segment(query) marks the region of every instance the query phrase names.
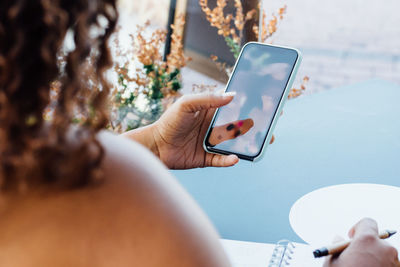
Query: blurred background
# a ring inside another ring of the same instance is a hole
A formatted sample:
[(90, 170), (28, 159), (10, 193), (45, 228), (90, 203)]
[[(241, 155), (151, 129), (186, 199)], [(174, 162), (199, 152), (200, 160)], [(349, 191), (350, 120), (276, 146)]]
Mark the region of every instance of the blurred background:
[(310, 76), (309, 90), (317, 91), (374, 78), (380, 78), (390, 81), (400, 83), (400, 30), (398, 26), (400, 22), (398, 11), (400, 7), (400, 0), (342, 0), (328, 1), (310, 0), (292, 1), (272, 0), (264, 2), (266, 7), (274, 9), (283, 4), (288, 4), (287, 14), (275, 36), (276, 43), (285, 44), (299, 48), (303, 53), (304, 59), (299, 76), (306, 75)]
[[(375, 78), (380, 78), (400, 84), (400, 17), (398, 13), (400, 6), (400, 0), (339, 0), (331, 1), (309, 0), (269, 0), (262, 3), (268, 17), (282, 6), (287, 5), (287, 10), (282, 21), (278, 24), (278, 30), (271, 40), (271, 43), (296, 47), (303, 52), (304, 60), (299, 72), (297, 85), (301, 83), (301, 79), (305, 76), (311, 77), (307, 89), (307, 94)], [(142, 1), (120, 0), (121, 20), (122, 28), (127, 31), (135, 29), (135, 25), (149, 20), (154, 27), (167, 28), (170, 0), (150, 0)], [(186, 68), (183, 73), (185, 90), (189, 90), (192, 83), (218, 84), (218, 86), (224, 86), (218, 80)], [(205, 36), (204, 38), (214, 39), (218, 36)]]

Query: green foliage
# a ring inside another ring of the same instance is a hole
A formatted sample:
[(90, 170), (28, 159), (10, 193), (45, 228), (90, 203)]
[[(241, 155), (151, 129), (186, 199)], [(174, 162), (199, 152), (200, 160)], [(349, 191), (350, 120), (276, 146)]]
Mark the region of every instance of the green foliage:
[[(149, 123), (156, 121), (163, 112), (162, 100), (165, 96), (163, 92), (177, 92), (182, 88), (182, 84), (180, 78), (181, 71), (178, 68), (170, 72), (165, 68), (161, 68), (156, 65), (153, 64), (149, 65), (144, 66), (147, 81), (145, 88), (140, 88), (136, 82), (129, 82), (129, 77), (125, 76), (127, 72), (124, 68), (118, 77), (118, 83), (121, 90), (116, 93), (114, 97), (114, 100), (118, 107), (117, 114), (117, 121), (125, 125), (125, 130), (130, 130), (135, 129)], [(139, 109), (137, 105), (138, 98), (143, 102), (143, 96), (146, 102), (145, 108)], [(142, 95), (142, 99), (138, 97)]]
[(236, 60), (239, 57), (241, 49), (241, 46), (234, 41), (231, 37), (225, 37), (226, 44), (227, 44), (230, 49), (230, 50), (233, 54)]

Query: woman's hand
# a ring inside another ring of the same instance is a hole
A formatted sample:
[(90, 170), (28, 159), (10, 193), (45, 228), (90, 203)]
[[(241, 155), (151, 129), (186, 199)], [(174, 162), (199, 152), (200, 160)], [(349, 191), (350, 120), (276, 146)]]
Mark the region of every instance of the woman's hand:
[[(223, 94), (206, 94), (186, 95), (182, 97), (167, 110), (157, 122), (149, 126), (141, 128), (128, 132), (123, 135), (144, 145), (160, 158), (166, 166), (172, 169), (187, 169), (201, 167), (228, 167), (236, 164), (239, 160), (237, 156), (233, 155), (228, 156), (211, 154), (206, 152), (203, 147), (204, 138), (216, 109), (230, 103), (234, 97), (235, 93), (227, 93)], [(232, 131), (221, 137), (226, 140), (234, 138), (236, 133), (240, 131), (240, 135), (245, 134), (255, 123), (251, 120), (247, 119), (242, 121), (232, 122), (236, 131)], [(228, 136), (233, 132), (234, 136)], [(273, 137), (271, 143), (276, 139)]]
[(384, 241), (380, 239), (379, 240), (377, 223), (373, 220), (369, 219), (364, 219), (351, 229), (348, 236), (353, 239), (348, 248), (343, 251), (340, 255), (331, 257), (325, 262), (324, 267), (400, 267), (397, 250)]
[(224, 94), (204, 94), (186, 95), (182, 97), (165, 112), (158, 122), (156, 122), (153, 127), (156, 153), (163, 162), (171, 169), (187, 169), (201, 167), (226, 167), (234, 165), (240, 161), (236, 155), (225, 156), (207, 153), (203, 147), (204, 138), (216, 109), (230, 103), (234, 97), (235, 93), (226, 93)]

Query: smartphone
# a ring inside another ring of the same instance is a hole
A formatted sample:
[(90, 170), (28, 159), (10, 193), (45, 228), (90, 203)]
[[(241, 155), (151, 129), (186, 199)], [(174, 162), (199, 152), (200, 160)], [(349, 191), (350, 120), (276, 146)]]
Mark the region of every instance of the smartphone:
[(236, 92), (236, 96), (232, 102), (216, 111), (204, 140), (204, 148), (207, 152), (226, 155), (236, 154), (239, 158), (250, 161), (256, 161), (261, 158), (266, 146), (272, 138), (272, 133), (288, 95), (301, 62), (301, 54), (297, 49), (251, 42), (244, 46), (238, 59), (226, 88), (226, 92)]

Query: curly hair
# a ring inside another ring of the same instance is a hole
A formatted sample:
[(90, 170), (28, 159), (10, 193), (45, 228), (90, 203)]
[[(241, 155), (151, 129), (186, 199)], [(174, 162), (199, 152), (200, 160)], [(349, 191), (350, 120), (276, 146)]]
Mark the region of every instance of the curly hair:
[[(25, 190), (34, 186), (55, 186), (63, 188), (77, 187), (89, 184), (101, 176), (101, 164), (104, 152), (95, 135), (108, 124), (108, 114), (106, 107), (106, 100), (109, 95), (109, 87), (104, 74), (111, 64), (111, 58), (107, 43), (115, 27), (118, 15), (115, 0), (1, 0), (0, 5), (0, 189), (4, 192)], [(63, 64), (59, 63), (67, 35), (74, 37), (72, 47), (65, 54)], [(60, 85), (56, 93), (51, 90), (51, 84), (55, 81)], [(51, 107), (51, 118), (47, 119), (43, 114)], [(74, 127), (77, 114), (79, 117), (79, 126)]]

